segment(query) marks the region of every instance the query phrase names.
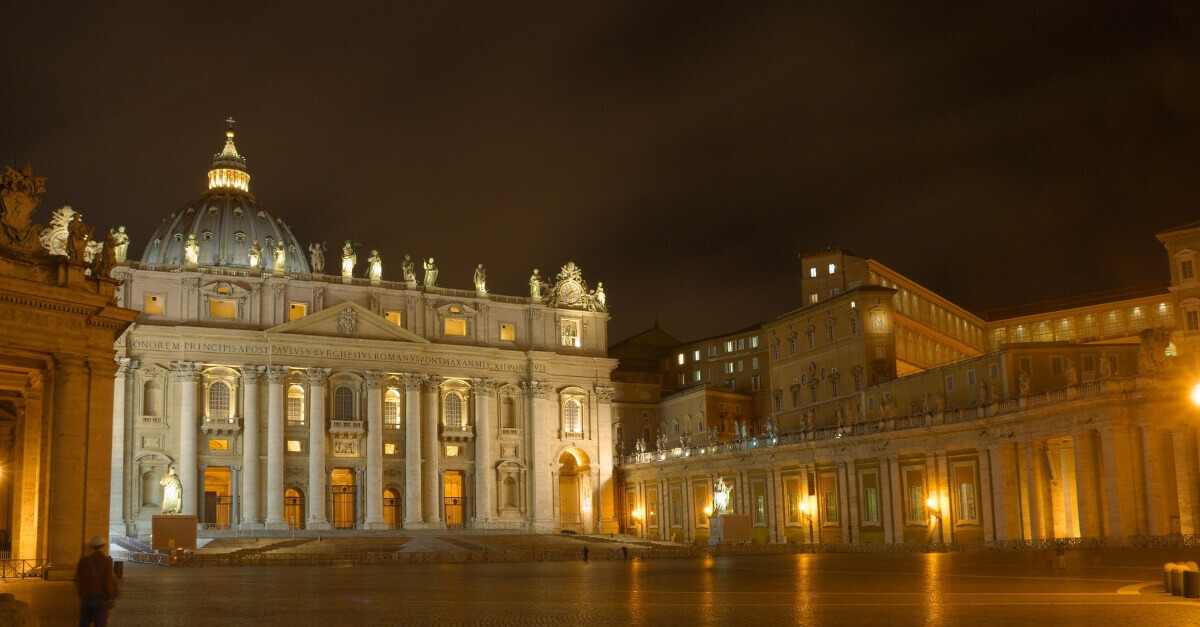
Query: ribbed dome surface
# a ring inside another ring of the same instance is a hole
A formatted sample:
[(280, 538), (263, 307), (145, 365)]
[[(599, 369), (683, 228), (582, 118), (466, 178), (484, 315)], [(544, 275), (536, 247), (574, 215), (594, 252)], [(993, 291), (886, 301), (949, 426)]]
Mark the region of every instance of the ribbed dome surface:
[(257, 202), (248, 190), (249, 176), (244, 167), (244, 160), (233, 145), (233, 130), (229, 128), (225, 149), (214, 157), (214, 169), (209, 172), (210, 188), (202, 195), (165, 219), (149, 240), (142, 258), (143, 263), (174, 265), (187, 265), (186, 249), (190, 236), (194, 236), (198, 249), (197, 264), (203, 266), (250, 267), (249, 250), (256, 241), (262, 250), (257, 268), (267, 272), (275, 270), (275, 246), (282, 241), (286, 251), (286, 272), (306, 273), (310, 271), (303, 249), (282, 219)]

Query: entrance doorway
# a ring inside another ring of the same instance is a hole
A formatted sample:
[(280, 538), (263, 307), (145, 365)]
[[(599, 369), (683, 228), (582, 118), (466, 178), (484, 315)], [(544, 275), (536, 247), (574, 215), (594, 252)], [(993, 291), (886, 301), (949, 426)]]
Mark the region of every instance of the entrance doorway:
[(448, 529), (459, 529), (464, 528), (463, 493), (463, 477), (460, 471), (445, 471), (444, 476), (444, 484), (443, 488), (444, 498), (444, 518)]
[(338, 468), (332, 471), (331, 480), (331, 487), (333, 495), (333, 528), (338, 529), (351, 529), (355, 528), (356, 518), (357, 487), (354, 483), (355, 475), (350, 469)]
[(592, 528), (591, 511), (591, 488), (588, 458), (584, 452), (574, 448), (569, 448), (562, 453), (559, 459), (559, 478), (558, 482), (559, 506), (559, 523), (562, 529), (569, 529), (590, 534)]
[(228, 467), (210, 467), (205, 468), (204, 479), (204, 509), (202, 521), (206, 528), (226, 530), (230, 528), (232, 499), (231, 486), (231, 474)]
[(392, 489), (385, 489), (383, 497), (383, 512), (384, 520), (389, 529), (397, 529), (401, 528), (402, 514), (400, 497), (397, 491)]
[(285, 493), (285, 518), (289, 529), (300, 529), (304, 528), (304, 496), (302, 492), (295, 488), (288, 488)]

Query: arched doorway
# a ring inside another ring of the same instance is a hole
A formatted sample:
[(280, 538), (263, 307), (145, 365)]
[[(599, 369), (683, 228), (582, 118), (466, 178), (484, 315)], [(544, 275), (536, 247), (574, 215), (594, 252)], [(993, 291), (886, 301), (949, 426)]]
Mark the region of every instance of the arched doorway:
[(304, 495), (299, 489), (293, 488), (288, 488), (285, 493), (285, 519), (289, 529), (302, 529), (304, 526)]
[(559, 458), (558, 499), (560, 528), (585, 533), (591, 533), (593, 528), (592, 517), (590, 462), (585, 452), (573, 447), (563, 451)]
[(395, 489), (384, 489), (383, 500), (383, 514), (384, 520), (389, 529), (400, 529), (403, 518), (400, 495)]
[(462, 473), (458, 471), (446, 471), (443, 476), (444, 514), (444, 520), (448, 529), (464, 528), (464, 518), (463, 477)]
[(332, 522), (335, 529), (351, 529), (355, 528), (356, 518), (357, 486), (355, 484), (355, 473), (345, 468), (335, 468), (331, 475), (331, 484), (333, 511), (333, 518)]

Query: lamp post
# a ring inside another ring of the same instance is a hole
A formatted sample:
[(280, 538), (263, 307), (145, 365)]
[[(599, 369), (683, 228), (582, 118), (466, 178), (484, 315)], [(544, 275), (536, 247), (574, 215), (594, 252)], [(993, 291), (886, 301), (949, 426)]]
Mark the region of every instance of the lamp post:
[(944, 539), (942, 525), (942, 516), (940, 511), (937, 506), (938, 504), (936, 495), (931, 495), (926, 501), (926, 505), (929, 512), (932, 517), (936, 518), (938, 525), (938, 538), (940, 542), (944, 542)]
[(799, 508), (801, 515), (808, 524), (810, 532), (810, 542), (816, 544), (816, 540), (814, 533), (813, 521), (811, 512), (809, 510), (807, 500), (800, 502)]

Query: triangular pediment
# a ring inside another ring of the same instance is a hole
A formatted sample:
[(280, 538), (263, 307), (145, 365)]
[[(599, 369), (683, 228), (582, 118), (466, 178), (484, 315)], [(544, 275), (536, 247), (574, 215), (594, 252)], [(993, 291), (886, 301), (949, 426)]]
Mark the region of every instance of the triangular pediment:
[(269, 334), (299, 335), (422, 343), (429, 343), (427, 340), (389, 321), (361, 306), (351, 302), (346, 302), (335, 305), (316, 313), (272, 327), (265, 332)]

